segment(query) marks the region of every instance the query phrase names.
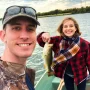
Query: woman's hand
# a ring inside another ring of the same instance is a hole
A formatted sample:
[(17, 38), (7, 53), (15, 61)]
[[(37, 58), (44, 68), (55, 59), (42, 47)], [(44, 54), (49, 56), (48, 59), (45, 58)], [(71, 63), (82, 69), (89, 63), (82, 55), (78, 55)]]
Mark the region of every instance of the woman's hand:
[(50, 40), (50, 34), (45, 32), (45, 33), (42, 34), (42, 38), (43, 42), (49, 42)]

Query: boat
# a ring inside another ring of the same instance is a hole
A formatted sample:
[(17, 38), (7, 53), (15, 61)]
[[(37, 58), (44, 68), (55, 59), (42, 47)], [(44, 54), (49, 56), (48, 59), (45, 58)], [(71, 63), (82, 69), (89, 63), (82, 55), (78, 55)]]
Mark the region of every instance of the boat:
[[(54, 76), (49, 76), (49, 78), (46, 72), (45, 72), (35, 86), (35, 90), (66, 90), (66, 88), (65, 88), (63, 80), (59, 78)], [(90, 90), (90, 82), (88, 81), (86, 85), (86, 90)], [(76, 86), (75, 85), (75, 90), (77, 90)]]

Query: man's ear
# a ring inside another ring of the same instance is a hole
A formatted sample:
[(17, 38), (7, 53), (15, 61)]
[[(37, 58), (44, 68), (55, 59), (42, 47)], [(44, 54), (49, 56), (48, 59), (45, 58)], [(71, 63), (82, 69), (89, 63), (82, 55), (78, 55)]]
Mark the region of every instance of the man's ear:
[(0, 37), (1, 39), (2, 30), (0, 30)]
[(5, 30), (0, 30), (0, 38), (4, 43), (5, 41)]

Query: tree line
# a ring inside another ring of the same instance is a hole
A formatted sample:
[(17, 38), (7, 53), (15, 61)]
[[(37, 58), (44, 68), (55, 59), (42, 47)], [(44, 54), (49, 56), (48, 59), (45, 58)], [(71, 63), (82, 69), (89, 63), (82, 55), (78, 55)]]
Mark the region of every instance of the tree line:
[(86, 7), (77, 8), (73, 8), (69, 9), (61, 10), (58, 9), (47, 12), (40, 13), (39, 11), (37, 14), (37, 16), (42, 16), (55, 15), (60, 15), (69, 14), (73, 14), (86, 13), (90, 13), (90, 6), (86, 6)]
[[(45, 16), (49, 16), (50, 15), (51, 16), (56, 15), (60, 15), (73, 14), (86, 13), (90, 13), (90, 6), (86, 6), (86, 7), (77, 8), (73, 8), (69, 9), (61, 10), (58, 9), (47, 12), (42, 12), (44, 13), (39, 12), (38, 11), (37, 16), (41, 17), (40, 16), (42, 17)], [(3, 19), (1, 18), (0, 18), (1, 21)]]

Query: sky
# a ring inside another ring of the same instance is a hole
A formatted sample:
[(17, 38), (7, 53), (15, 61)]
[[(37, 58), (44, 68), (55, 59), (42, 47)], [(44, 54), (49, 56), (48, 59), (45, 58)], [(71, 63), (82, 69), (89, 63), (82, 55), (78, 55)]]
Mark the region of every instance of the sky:
[(76, 8), (74, 7), (80, 8), (81, 6), (85, 7), (86, 6), (90, 6), (90, 0), (0, 0), (0, 18), (4, 16), (3, 15), (5, 11), (6, 8), (12, 5), (19, 5), (24, 6), (22, 5), (29, 6), (35, 8), (37, 12), (42, 12), (40, 13), (45, 12), (46, 12), (57, 9), (64, 10), (70, 8)]

